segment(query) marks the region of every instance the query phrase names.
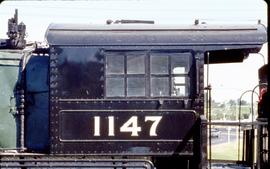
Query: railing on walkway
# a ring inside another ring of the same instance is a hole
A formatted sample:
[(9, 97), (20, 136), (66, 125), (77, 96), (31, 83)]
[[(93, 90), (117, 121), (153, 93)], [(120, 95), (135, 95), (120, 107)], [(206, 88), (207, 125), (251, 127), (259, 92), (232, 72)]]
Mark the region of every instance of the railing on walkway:
[[(212, 154), (208, 157), (210, 163), (221, 162), (227, 162), (241, 164), (249, 166), (252, 168), (256, 166), (257, 169), (266, 169), (266, 166), (269, 165), (268, 156), (269, 155), (268, 138), (269, 136), (267, 127), (268, 125), (267, 119), (261, 118), (255, 121), (251, 122), (228, 121), (216, 122), (208, 122), (208, 126), (217, 130), (209, 130), (208, 135), (208, 140), (212, 139), (208, 143), (208, 150), (208, 154)], [(215, 148), (219, 148), (219, 152), (224, 152), (224, 157), (228, 156), (225, 143), (231, 143), (229, 145), (237, 148), (235, 153), (235, 149), (231, 150), (232, 151), (228, 153), (232, 153), (234, 158), (224, 159), (220, 159), (214, 152)], [(220, 132), (220, 135), (219, 135), (215, 132)], [(220, 142), (217, 140), (221, 140)]]

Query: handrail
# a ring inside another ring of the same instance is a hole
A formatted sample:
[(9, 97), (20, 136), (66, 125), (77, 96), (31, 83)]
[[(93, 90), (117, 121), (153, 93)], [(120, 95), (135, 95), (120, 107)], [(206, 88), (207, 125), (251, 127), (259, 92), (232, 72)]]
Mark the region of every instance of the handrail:
[(212, 124), (211, 125), (228, 126), (240, 126), (238, 125), (242, 126), (246, 126), (259, 125), (268, 125), (268, 122), (261, 122), (255, 121), (257, 122), (239, 122), (241, 123), (237, 122), (215, 122), (207, 123), (208, 125)]

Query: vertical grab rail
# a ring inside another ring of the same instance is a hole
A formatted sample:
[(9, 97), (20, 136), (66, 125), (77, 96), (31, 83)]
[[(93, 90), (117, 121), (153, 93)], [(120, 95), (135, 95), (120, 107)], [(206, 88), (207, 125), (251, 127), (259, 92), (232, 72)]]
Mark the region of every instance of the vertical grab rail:
[(207, 95), (206, 99), (207, 97), (206, 106), (208, 122), (208, 132), (209, 148), (209, 169), (211, 169), (212, 156), (212, 152), (211, 145), (212, 147), (211, 136), (211, 92), (212, 88), (210, 84), (209, 83), (209, 64), (210, 56), (209, 52), (205, 53), (207, 54), (207, 76), (206, 81), (207, 87), (206, 85), (205, 90), (207, 91)]
[[(245, 94), (249, 92), (253, 92), (253, 91), (253, 90), (246, 90), (246, 91), (242, 93), (239, 99), (239, 104), (238, 119), (238, 124), (239, 122), (238, 129), (238, 161), (240, 161), (240, 135), (241, 119), (242, 111), (241, 113), (242, 103), (242, 98)], [(255, 93), (258, 95), (256, 96), (260, 96), (258, 94), (257, 92), (254, 91), (254, 93)]]

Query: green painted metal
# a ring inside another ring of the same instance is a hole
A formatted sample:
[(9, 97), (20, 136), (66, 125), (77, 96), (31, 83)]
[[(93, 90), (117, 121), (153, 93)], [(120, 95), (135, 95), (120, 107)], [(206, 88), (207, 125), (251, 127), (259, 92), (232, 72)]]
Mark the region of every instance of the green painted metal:
[(0, 149), (3, 148), (16, 148), (17, 133), (16, 118), (16, 99), (14, 94), (16, 83), (18, 78), (19, 66), (20, 59), (22, 55), (22, 51), (20, 50), (0, 50)]

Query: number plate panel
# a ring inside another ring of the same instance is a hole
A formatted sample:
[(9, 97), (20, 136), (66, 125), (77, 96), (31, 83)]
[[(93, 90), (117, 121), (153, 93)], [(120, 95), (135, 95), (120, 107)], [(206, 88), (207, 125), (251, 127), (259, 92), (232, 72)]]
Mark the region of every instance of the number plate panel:
[[(148, 110), (144, 111), (120, 110), (111, 111), (93, 110), (60, 110), (55, 117), (53, 121), (51, 118), (51, 153), (56, 154), (88, 154), (111, 155), (115, 154), (130, 155), (171, 155), (175, 153), (193, 153), (193, 144), (194, 146), (193, 136), (197, 136), (199, 131), (198, 120), (195, 111), (183, 110), (174, 111), (172, 110)], [(113, 124), (113, 131), (110, 131), (109, 126)], [(98, 132), (95, 133), (95, 127), (100, 127)], [(99, 117), (99, 121), (95, 121), (95, 117)], [(132, 136), (132, 130), (136, 130), (134, 135)], [(160, 121), (154, 121), (159, 119), (160, 116)]]
[[(137, 141), (141, 142), (148, 141), (181, 141), (185, 136), (191, 129), (196, 120), (194, 112), (190, 111), (167, 111), (169, 112), (161, 111), (152, 111), (140, 112), (128, 111), (123, 111), (112, 112), (100, 111), (60, 111), (59, 122), (60, 140), (63, 142), (90, 142), (103, 141), (107, 142), (114, 141)], [(121, 126), (122, 128), (126, 122), (127, 130), (121, 131)], [(136, 134), (132, 136), (134, 130)], [(152, 121), (151, 118), (155, 118)]]

